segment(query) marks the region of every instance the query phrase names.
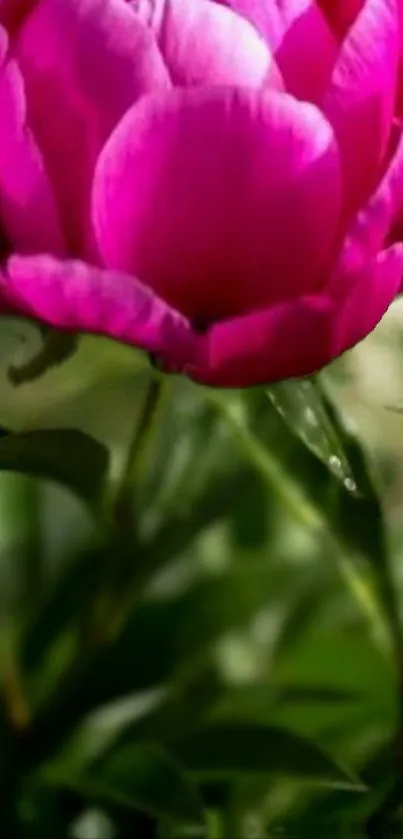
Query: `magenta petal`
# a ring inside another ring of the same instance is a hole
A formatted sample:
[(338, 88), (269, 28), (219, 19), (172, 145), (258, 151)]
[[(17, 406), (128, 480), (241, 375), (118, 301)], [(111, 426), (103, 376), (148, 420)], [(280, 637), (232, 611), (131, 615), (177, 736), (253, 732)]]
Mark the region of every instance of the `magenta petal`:
[(380, 170), (389, 140), (396, 97), (399, 44), (399, 19), (397, 0), (365, 0), (363, 7), (342, 44), (329, 89), (324, 100), (324, 111), (334, 128), (341, 148), (344, 167), (348, 209), (356, 209), (373, 187)]
[(281, 77), (266, 43), (251, 24), (228, 8), (209, 0), (139, 0), (135, 7), (138, 16), (153, 32), (175, 85), (212, 84), (240, 84), (260, 87), (270, 75), (274, 84), (282, 88)]
[[(402, 135), (387, 169), (379, 185), (366, 204), (353, 220), (347, 232), (338, 265), (347, 267), (339, 270), (339, 274), (348, 274), (352, 269), (356, 270), (374, 257), (385, 246), (385, 242), (393, 235), (393, 229), (400, 224), (403, 217), (403, 135)], [(335, 294), (340, 293), (340, 278), (336, 272), (329, 286)]]
[(330, 128), (317, 109), (286, 95), (228, 88), (193, 88), (145, 98), (126, 115), (100, 154), (94, 182), (93, 215), (99, 246), (106, 265), (136, 274), (179, 311), (195, 319), (209, 321), (256, 309), (307, 290), (315, 290), (322, 281), (322, 271), (334, 243), (339, 217), (341, 183), (337, 148)]
[(277, 0), (225, 0), (226, 4), (234, 10), (235, 12), (251, 22), (262, 35), (273, 50), (277, 48), (282, 38), (284, 31), (284, 23), (281, 12), (278, 6)]
[[(205, 384), (222, 387), (246, 387), (284, 378), (310, 375), (366, 336), (377, 324), (397, 293), (403, 269), (403, 246), (397, 245), (382, 253), (356, 273), (350, 273), (348, 285), (341, 276), (340, 287), (349, 291), (338, 298), (323, 294), (308, 296), (269, 308), (261, 312), (223, 322), (211, 327), (204, 336), (196, 336), (188, 322), (130, 276), (113, 273), (77, 262), (62, 262), (47, 256), (10, 258), (5, 277), (1, 278), (1, 313), (37, 318), (57, 328), (101, 334), (158, 354), (166, 370), (178, 370)], [(338, 271), (345, 271), (340, 264)]]
[(398, 290), (403, 269), (403, 246), (395, 246), (362, 267), (357, 276), (349, 275), (349, 284), (340, 276), (340, 286), (346, 293), (338, 299), (325, 294), (303, 297), (245, 317), (241, 317), (212, 326), (205, 335), (199, 338), (199, 350), (197, 363), (189, 364), (184, 371), (196, 381), (216, 387), (246, 387), (288, 378), (301, 377), (313, 374), (343, 352), (360, 341), (374, 329), (395, 297)]
[(341, 40), (361, 9), (365, 0), (318, 0), (318, 3), (321, 7), (334, 31)]
[(333, 67), (336, 61), (338, 49), (337, 41), (320, 8), (314, 0), (284, 0), (281, 4), (281, 13), (284, 27), (281, 41), (275, 52), (277, 63), (284, 78), (287, 90), (301, 100), (317, 101), (322, 96), (329, 82)]
[(71, 252), (82, 254), (87, 236), (89, 190), (96, 158), (106, 138), (127, 109), (143, 94), (169, 86), (168, 76), (161, 56), (151, 34), (122, 0), (37, 0), (30, 15), (23, 22), (15, 48), (26, 86), (30, 120), (44, 156), (47, 167), (55, 187)]
[(7, 38), (4, 31), (0, 27), (0, 119), (1, 123), (0, 140), (0, 219), (6, 234), (16, 248), (22, 251), (35, 251), (45, 248), (59, 255), (64, 251), (64, 245), (55, 200), (42, 157), (27, 122), (26, 106), (24, 86), (20, 71), (15, 61), (7, 59)]
[(194, 332), (187, 321), (133, 277), (96, 268), (80, 261), (60, 261), (47, 255), (30, 257), (13, 256), (9, 259), (5, 275), (2, 279), (2, 303), (0, 307), (5, 313), (13, 312), (28, 317), (38, 319), (49, 325), (62, 329), (100, 334), (151, 352), (163, 357), (169, 369), (182, 368), (193, 358)]
[(13, 31), (20, 25), (24, 17), (31, 9), (36, 1), (37, 0), (0, 0), (0, 24), (6, 26), (8, 31)]
[(228, 0), (228, 5), (245, 18), (251, 21), (268, 43), (275, 57), (285, 82), (286, 89), (298, 98), (310, 101), (317, 101), (322, 95), (329, 80), (337, 55), (337, 41), (320, 7), (315, 0), (249, 0)]
[(338, 337), (337, 352), (339, 353), (359, 342), (374, 329), (397, 295), (401, 284), (403, 273), (403, 245), (395, 245), (380, 253), (368, 268), (362, 270), (358, 279), (347, 298), (338, 325)]
[(281, 379), (306, 375), (325, 365), (334, 355), (331, 326), (335, 308), (330, 298), (324, 295), (317, 295), (310, 297), (296, 299), (243, 317), (239, 317), (213, 326), (199, 340), (199, 357), (196, 363), (187, 365), (184, 372), (195, 381), (212, 386), (239, 388), (253, 386)]

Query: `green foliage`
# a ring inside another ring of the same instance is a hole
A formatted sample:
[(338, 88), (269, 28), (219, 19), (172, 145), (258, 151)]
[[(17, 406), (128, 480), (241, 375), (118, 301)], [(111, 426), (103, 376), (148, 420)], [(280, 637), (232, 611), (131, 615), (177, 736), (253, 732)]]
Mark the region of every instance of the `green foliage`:
[[(165, 395), (160, 400), (161, 381), (141, 378), (131, 444), (118, 443), (110, 449), (82, 431), (53, 430), (6, 434), (0, 438), (0, 502), (3, 506), (0, 572), (4, 577), (0, 701), (0, 823), (6, 836), (43, 837), (91, 835), (91, 839), (140, 836), (162, 839), (196, 836), (223, 839), (276, 835), (278, 826), (293, 835), (341, 837), (366, 826), (379, 831), (399, 816), (399, 751), (403, 734), (399, 680), (403, 661), (398, 584), (393, 575), (385, 518), (366, 452), (345, 423), (321, 380), (288, 383), (245, 393), (215, 393), (175, 379), (164, 383)], [(48, 526), (64, 532), (63, 559)], [(11, 485), (9, 472), (19, 473), (18, 482)], [(88, 525), (79, 530), (82, 513)]]
[(96, 505), (101, 500), (104, 480), (108, 467), (108, 454), (105, 448), (94, 439), (79, 431), (53, 429), (44, 431), (40, 430), (23, 433), (0, 436), (0, 469), (4, 471), (24, 473), (60, 483), (91, 505)]

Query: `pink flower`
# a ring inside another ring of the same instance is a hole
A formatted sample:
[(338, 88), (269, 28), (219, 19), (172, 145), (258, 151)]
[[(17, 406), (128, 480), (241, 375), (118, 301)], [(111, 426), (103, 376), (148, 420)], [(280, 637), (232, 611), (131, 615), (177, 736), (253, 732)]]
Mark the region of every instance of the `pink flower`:
[(242, 387), (282, 378), (312, 374), (374, 329), (399, 290), (403, 266), (403, 246), (388, 246), (388, 235), (403, 209), (403, 144), (394, 117), (398, 89), (400, 36), (399, 0), (243, 0), (25, 0), (0, 0), (0, 119), (0, 218), (7, 254), (2, 278), (0, 303), (3, 313), (18, 313), (63, 329), (96, 332), (138, 346), (156, 355), (164, 369), (180, 371), (209, 385)]

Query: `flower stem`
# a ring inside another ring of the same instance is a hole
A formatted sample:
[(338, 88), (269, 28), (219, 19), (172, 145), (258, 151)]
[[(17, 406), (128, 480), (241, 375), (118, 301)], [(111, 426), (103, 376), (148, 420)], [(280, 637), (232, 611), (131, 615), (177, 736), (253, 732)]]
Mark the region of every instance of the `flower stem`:
[(83, 657), (81, 653), (103, 644), (113, 635), (125, 613), (125, 601), (127, 597), (127, 588), (141, 555), (135, 511), (135, 496), (141, 470), (144, 464), (144, 457), (160, 401), (165, 390), (162, 376), (153, 374), (147, 382), (147, 387), (140, 413), (134, 429), (119, 482), (113, 494), (105, 496), (106, 540), (100, 554), (98, 566), (97, 592), (94, 596), (92, 610), (84, 613), (79, 642), (79, 659)]
[(134, 528), (133, 517), (133, 499), (141, 463), (156, 413), (162, 397), (164, 388), (162, 378), (154, 374), (150, 379), (141, 412), (129, 448), (125, 465), (120, 483), (114, 500), (113, 511), (114, 524), (120, 531), (123, 527), (125, 531), (133, 532)]

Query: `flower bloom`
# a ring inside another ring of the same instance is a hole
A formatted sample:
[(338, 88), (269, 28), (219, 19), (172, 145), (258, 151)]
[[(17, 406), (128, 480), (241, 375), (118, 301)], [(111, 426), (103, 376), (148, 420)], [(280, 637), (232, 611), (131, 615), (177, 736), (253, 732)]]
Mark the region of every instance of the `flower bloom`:
[(313, 373), (374, 329), (400, 288), (403, 265), (403, 246), (390, 243), (390, 233), (403, 209), (403, 143), (396, 114), (401, 46), (400, 0), (146, 0), (0, 0), (0, 225), (4, 241), (0, 301), (2, 314), (21, 314), (62, 329), (100, 333), (152, 352), (166, 371), (180, 371), (207, 385), (241, 387)]

